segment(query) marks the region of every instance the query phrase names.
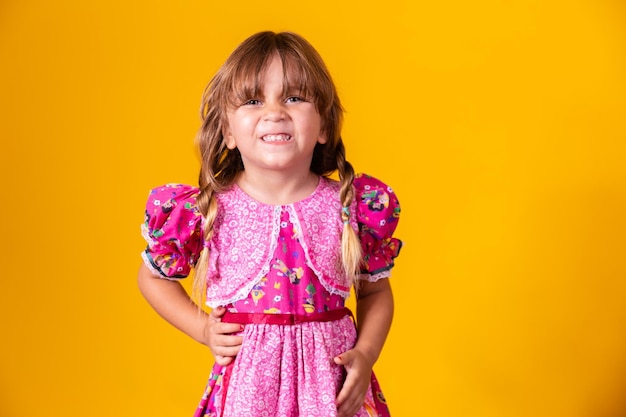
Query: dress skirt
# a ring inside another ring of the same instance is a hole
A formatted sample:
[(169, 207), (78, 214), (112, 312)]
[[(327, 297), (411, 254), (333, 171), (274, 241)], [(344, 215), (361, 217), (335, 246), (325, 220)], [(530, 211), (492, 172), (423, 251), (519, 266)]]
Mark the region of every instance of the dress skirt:
[[(344, 366), (334, 364), (333, 358), (352, 348), (356, 340), (356, 328), (349, 315), (334, 321), (316, 321), (285, 325), (260, 323), (246, 324), (242, 333), (243, 343), (240, 352), (229, 366), (214, 365), (205, 391), (194, 417), (333, 417), (337, 416), (336, 398), (345, 377)], [(363, 406), (354, 417), (389, 417), (389, 412), (376, 378), (372, 372), (372, 379)]]

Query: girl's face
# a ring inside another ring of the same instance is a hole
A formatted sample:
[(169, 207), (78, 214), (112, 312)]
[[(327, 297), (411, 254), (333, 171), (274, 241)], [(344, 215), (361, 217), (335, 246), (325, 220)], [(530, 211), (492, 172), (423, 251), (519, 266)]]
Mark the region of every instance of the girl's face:
[(311, 98), (303, 97), (297, 90), (283, 87), (284, 76), (282, 62), (276, 55), (271, 61), (262, 79), (262, 83), (257, 96), (248, 98), (243, 103), (238, 103), (228, 111), (228, 126), (224, 133), (225, 144), (230, 149), (238, 148), (246, 171), (254, 170), (258, 172), (282, 171), (286, 173), (301, 173), (309, 170), (314, 149), (317, 143), (325, 143), (327, 139), (321, 128), (321, 118)]

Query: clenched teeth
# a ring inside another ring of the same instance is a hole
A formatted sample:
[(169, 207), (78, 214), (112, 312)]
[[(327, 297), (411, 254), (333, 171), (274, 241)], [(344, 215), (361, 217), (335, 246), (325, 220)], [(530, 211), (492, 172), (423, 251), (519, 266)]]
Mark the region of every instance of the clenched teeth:
[(266, 142), (272, 142), (287, 141), (291, 139), (291, 136), (286, 134), (269, 134), (271, 135), (266, 135), (262, 137), (262, 140)]

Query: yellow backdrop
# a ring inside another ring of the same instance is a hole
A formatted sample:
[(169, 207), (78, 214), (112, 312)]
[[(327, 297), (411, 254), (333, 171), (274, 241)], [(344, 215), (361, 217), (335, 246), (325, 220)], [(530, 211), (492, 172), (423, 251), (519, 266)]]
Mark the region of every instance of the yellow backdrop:
[(392, 331), (376, 369), (395, 417), (616, 417), (625, 415), (626, 363), (626, 9), (618, 0), (425, 1), (347, 2), (334, 0), (273, 2), (4, 0), (0, 4), (0, 115), (2, 194), (2, 266), (0, 374), (0, 415), (8, 417), (55, 416), (191, 416), (202, 392), (211, 362), (209, 352), (164, 323), (142, 299), (134, 283), (143, 245), (139, 230), (148, 189), (164, 182), (194, 183), (199, 166), (193, 145), (201, 90), (228, 53), (245, 37), (259, 30), (293, 30), (307, 37), (320, 51), (335, 77), (347, 111), (344, 135), (349, 157), (358, 170), (378, 176), (395, 187), (404, 209), (397, 235), (406, 242), (392, 278), (398, 308)]

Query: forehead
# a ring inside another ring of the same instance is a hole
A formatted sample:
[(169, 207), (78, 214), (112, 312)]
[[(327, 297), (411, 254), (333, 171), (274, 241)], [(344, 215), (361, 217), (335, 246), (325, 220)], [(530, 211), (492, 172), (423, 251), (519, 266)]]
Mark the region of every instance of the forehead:
[[(278, 53), (275, 53), (270, 56), (260, 57), (253, 59), (239, 67), (233, 78), (233, 89), (236, 95), (243, 93), (259, 92), (264, 86), (269, 76), (276, 77), (280, 77), (283, 90), (292, 90), (307, 91), (307, 74), (306, 67), (300, 63), (294, 58), (287, 55), (283, 56)], [(275, 83), (275, 78), (271, 80)]]

